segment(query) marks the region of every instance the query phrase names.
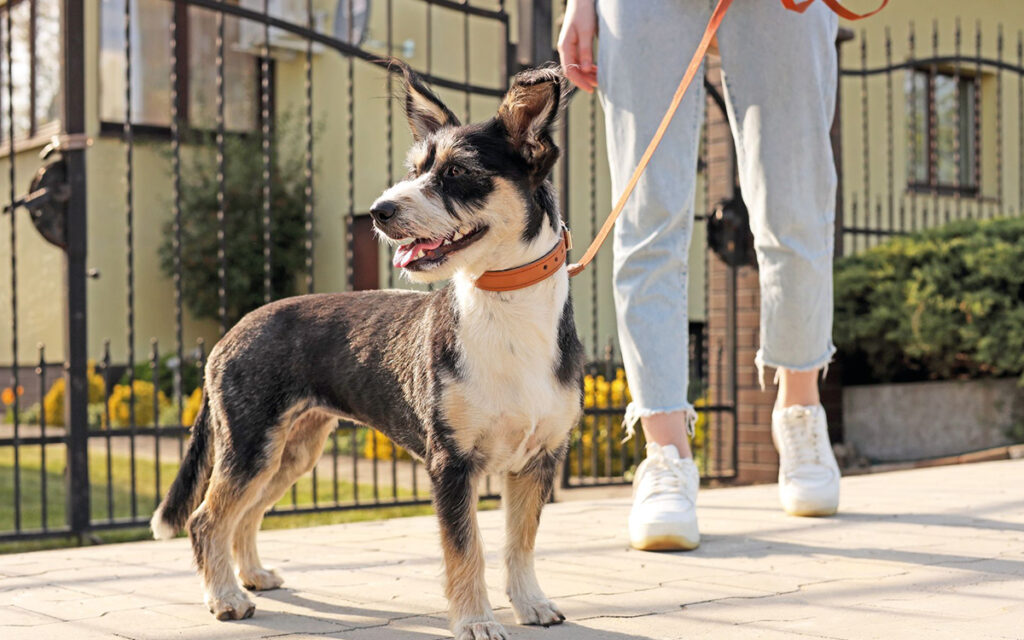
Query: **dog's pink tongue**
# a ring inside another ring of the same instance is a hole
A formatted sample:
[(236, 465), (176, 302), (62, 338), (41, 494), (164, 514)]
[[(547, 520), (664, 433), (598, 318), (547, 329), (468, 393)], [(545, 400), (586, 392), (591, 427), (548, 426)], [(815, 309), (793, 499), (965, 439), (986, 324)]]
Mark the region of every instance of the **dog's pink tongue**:
[(429, 251), (435, 249), (442, 244), (443, 239), (423, 241), (415, 241), (400, 247), (396, 250), (393, 260), (393, 265), (398, 268), (403, 268), (413, 261), (418, 254), (420, 250)]

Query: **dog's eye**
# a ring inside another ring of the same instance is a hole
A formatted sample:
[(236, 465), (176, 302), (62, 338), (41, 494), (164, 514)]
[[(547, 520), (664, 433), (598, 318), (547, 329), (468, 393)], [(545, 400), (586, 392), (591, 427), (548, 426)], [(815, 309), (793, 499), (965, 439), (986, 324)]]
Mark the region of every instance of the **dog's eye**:
[(446, 177), (457, 177), (465, 173), (465, 169), (458, 165), (453, 164), (449, 165), (445, 168), (444, 175)]

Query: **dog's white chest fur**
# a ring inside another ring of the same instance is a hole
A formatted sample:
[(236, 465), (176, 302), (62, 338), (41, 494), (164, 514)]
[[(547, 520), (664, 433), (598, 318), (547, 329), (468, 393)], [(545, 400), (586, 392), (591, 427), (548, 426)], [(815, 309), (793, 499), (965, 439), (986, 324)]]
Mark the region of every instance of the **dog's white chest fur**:
[(558, 329), (568, 291), (568, 278), (560, 274), (526, 289), (497, 295), (476, 289), (471, 283), (456, 282), (459, 319), (458, 336), (462, 353), (462, 379), (449, 384), (445, 391), (445, 410), (460, 449), (466, 452), (474, 450), (485, 457), (488, 472), (519, 471), (542, 450), (552, 451), (558, 447), (579, 414), (579, 390), (559, 383), (554, 373), (559, 360)]

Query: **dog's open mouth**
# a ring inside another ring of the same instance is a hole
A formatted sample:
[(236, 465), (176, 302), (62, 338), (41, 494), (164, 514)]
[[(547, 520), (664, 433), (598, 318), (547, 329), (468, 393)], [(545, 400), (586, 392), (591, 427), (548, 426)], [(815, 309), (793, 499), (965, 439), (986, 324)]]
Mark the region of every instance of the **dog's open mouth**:
[(444, 238), (432, 239), (416, 239), (399, 247), (396, 251), (393, 260), (394, 267), (417, 270), (438, 265), (446, 259), (447, 255), (465, 248), (480, 238), (487, 230), (486, 225), (466, 231), (458, 231)]

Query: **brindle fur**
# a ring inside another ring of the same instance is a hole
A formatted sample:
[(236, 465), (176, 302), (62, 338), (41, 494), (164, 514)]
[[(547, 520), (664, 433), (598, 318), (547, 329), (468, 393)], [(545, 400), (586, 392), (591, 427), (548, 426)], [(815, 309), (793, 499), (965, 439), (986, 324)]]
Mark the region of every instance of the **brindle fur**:
[[(184, 464), (153, 520), (154, 534), (165, 538), (187, 527), (210, 610), (221, 620), (249, 617), (255, 608), (238, 583), (255, 590), (279, 588), (283, 580), (260, 562), (254, 540), (264, 513), (302, 475), (313, 467), (338, 417), (374, 427), (425, 463), (440, 524), (452, 628), (459, 639), (506, 638), (487, 601), (482, 542), (476, 522), (477, 483), (484, 472), (505, 473), (507, 591), (520, 623), (557, 624), (565, 618), (539, 589), (533, 567), (533, 546), (542, 507), (549, 497), (570, 428), (579, 415), (582, 356), (564, 272), (522, 292), (490, 293), (472, 287), (472, 278), (483, 270), (517, 265), (487, 262), (499, 259), (521, 263), (543, 254), (560, 232), (560, 219), (548, 176), (558, 152), (548, 132), (559, 110), (564, 82), (553, 68), (518, 75), (496, 118), (465, 127), (405, 66), (407, 111), (417, 144), (410, 153), (411, 176), (382, 195), (401, 203), (402, 215), (375, 225), (385, 239), (401, 238), (412, 229), (442, 233), (463, 223), (487, 225), (477, 245), (455, 252), (427, 273), (409, 273), (419, 280), (453, 276), (453, 282), (437, 292), (381, 291), (300, 296), (271, 303), (247, 315), (215, 346), (207, 362), (203, 401)], [(456, 161), (466, 171), (447, 178), (442, 167)], [(522, 410), (530, 416), (516, 415), (519, 399), (535, 403)]]

